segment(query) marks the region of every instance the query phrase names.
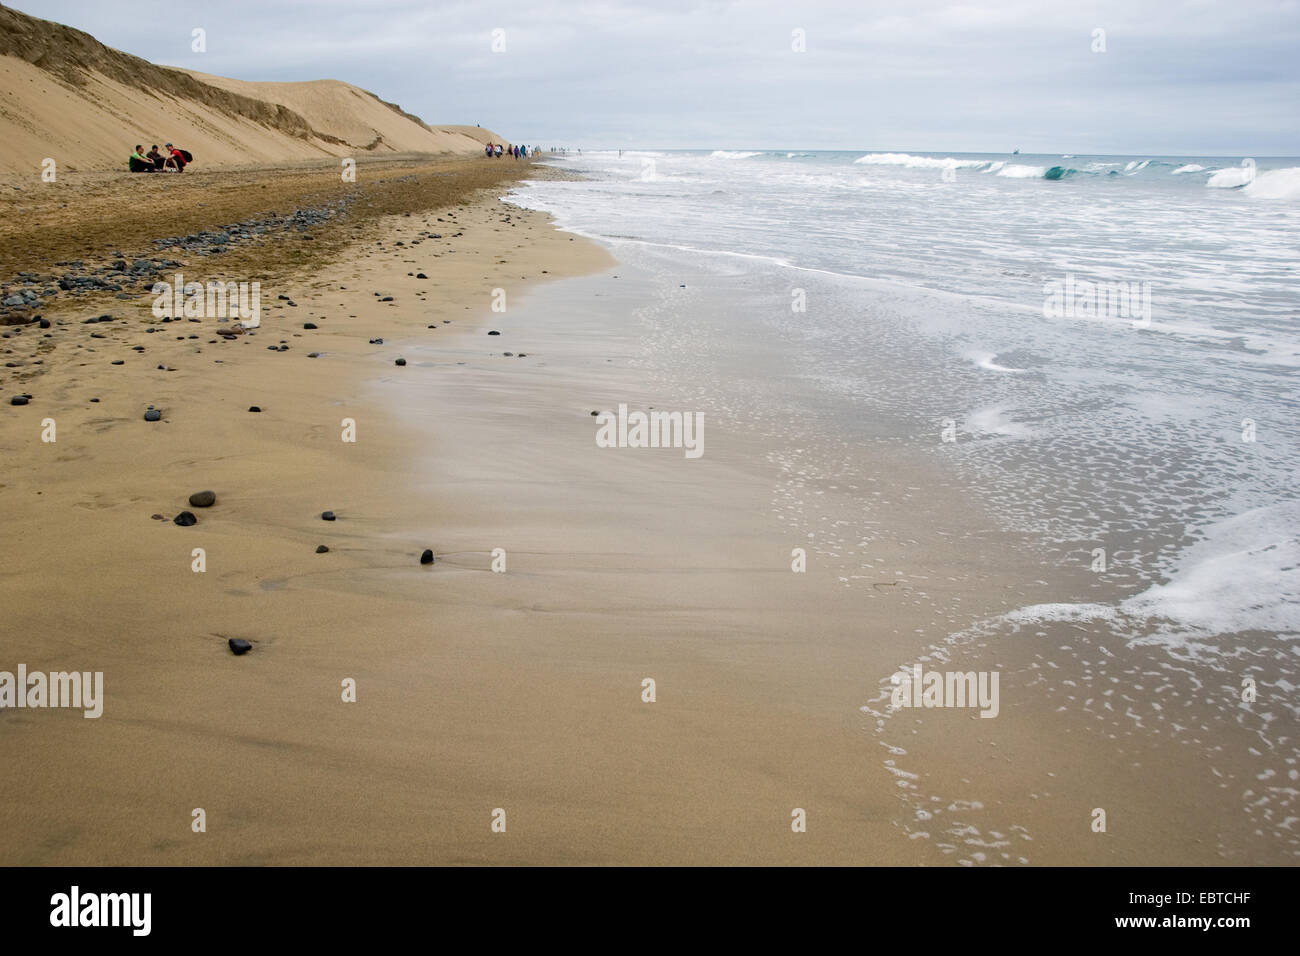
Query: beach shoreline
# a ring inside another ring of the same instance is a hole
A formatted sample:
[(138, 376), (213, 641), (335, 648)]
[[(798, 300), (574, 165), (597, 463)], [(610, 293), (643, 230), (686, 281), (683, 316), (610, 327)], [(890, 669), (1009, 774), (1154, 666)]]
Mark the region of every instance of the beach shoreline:
[[(425, 170), (450, 181), (441, 195), (415, 187), (376, 194), (369, 218), (330, 217), (306, 267), (269, 237), (183, 266), (197, 280), (267, 276), (258, 330), (226, 340), (213, 316), (163, 322), (140, 291), (129, 304), (69, 295), (5, 342), (28, 363), (7, 371), (5, 389), (33, 397), (0, 417), (0, 444), (12, 465), (0, 490), (0, 592), (9, 614), (5, 669), (103, 673), (103, 716), (86, 720), (78, 709), (0, 710), (2, 862), (19, 865), (642, 864), (898, 865), (1219, 862), (1251, 843), (1244, 816), (1229, 840), (1188, 843), (1176, 820), (1227, 833), (1216, 803), (1183, 798), (1172, 816), (1157, 782), (1175, 777), (1187, 795), (1205, 786), (1194, 748), (1168, 750), (1128, 733), (1121, 767), (1111, 738), (1031, 692), (1046, 666), (1083, 681), (1066, 654), (1080, 627), (1044, 626), (1036, 639), (935, 646), (970, 623), (1079, 591), (1087, 577), (1046, 569), (1028, 537), (1011, 534), (926, 457), (869, 443), (828, 451), (779, 417), (754, 419), (755, 408), (710, 406), (705, 370), (730, 366), (772, 383), (767, 357), (734, 336), (718, 355), (692, 332), (752, 306), (728, 270), (677, 274), (557, 229), (547, 215), (502, 202), (487, 160)], [(878, 696), (892, 674), (910, 665), (1002, 673), (1001, 721), (970, 708), (881, 714)], [(600, 447), (599, 416), (622, 407), (704, 414), (700, 457), (679, 448)], [(1093, 805), (1108, 807), (1125, 838), (1110, 841), (1088, 829)], [(846, 515), (874, 530), (861, 542), (836, 536)], [(209, 488), (216, 505), (191, 507), (186, 496)], [(103, 308), (115, 321), (83, 324)]]

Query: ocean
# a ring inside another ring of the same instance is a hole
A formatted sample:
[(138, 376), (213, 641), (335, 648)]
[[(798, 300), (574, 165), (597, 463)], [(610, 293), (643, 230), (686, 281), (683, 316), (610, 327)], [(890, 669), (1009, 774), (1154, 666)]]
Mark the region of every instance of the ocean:
[[(1124, 609), (1169, 619), (1171, 637), (1256, 628), (1300, 633), (1300, 509), (1296, 494), (1300, 443), (1300, 159), (1241, 160), (1228, 158), (883, 153), (783, 151), (590, 151), (557, 160), (587, 180), (529, 182), (511, 200), (552, 213), (563, 227), (613, 243), (621, 254), (653, 255), (674, 275), (708, 267), (806, 291), (803, 313), (787, 292), (749, 334), (770, 334), (787, 367), (853, 406), (843, 420), (877, 419), (887, 431), (873, 440), (933, 440), (935, 457), (959, 471), (1011, 527), (1041, 535), (1046, 551), (1105, 546), (1135, 595)], [(1053, 289), (1067, 282), (1127, 285), (1134, 305), (1127, 316), (1076, 306), (1072, 315), (1044, 316)], [(940, 442), (943, 421), (954, 422), (956, 442)]]
[[(880, 485), (855, 481), (865, 462), (901, 451), (926, 461), (980, 504), (1006, 533), (1030, 541), (1045, 576), (1058, 584), (1050, 599), (978, 620), (936, 600), (936, 628), (922, 637), (935, 649), (1021, 631), (1085, 626), (1098, 647), (1141, 647), (1193, 665), (1195, 675), (1172, 695), (1226, 694), (1214, 720), (1246, 726), (1270, 758), (1229, 772), (1273, 782), (1241, 797), (1258, 832), (1297, 851), (1297, 688), (1300, 684), (1300, 390), (1300, 158), (1030, 155), (791, 150), (574, 151), (548, 160), (585, 178), (526, 182), (509, 201), (551, 213), (562, 228), (604, 240), (627, 265), (659, 279), (664, 298), (641, 313), (645, 369), (685, 407), (707, 410), (711, 429), (801, 438), (797, 451), (782, 443), (786, 478), (774, 489), (772, 516), (806, 538), (850, 588), (879, 578), (871, 543), (885, 532), (871, 516)], [(1127, 711), (1132, 730), (1187, 734), (1153, 703)], [(1243, 673), (1259, 683), (1268, 702), (1243, 719), (1235, 689)], [(811, 488), (819, 482), (862, 507), (819, 510)], [(1118, 679), (1085, 660), (1070, 687)], [(1086, 692), (1054, 688), (1069, 705), (1101, 709)], [(1148, 658), (1125, 678), (1139, 683), (1161, 665)], [(943, 508), (914, 487), (917, 508)]]

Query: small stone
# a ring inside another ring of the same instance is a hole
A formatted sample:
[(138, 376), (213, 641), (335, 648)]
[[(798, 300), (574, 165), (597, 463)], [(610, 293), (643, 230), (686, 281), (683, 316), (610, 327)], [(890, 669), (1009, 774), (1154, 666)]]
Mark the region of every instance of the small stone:
[(418, 279), (424, 280), (429, 278), (425, 273), (421, 272), (416, 275), (417, 280)]
[(395, 365), (400, 366), (404, 366), (407, 364), (405, 359), (400, 357), (395, 360)]
[(492, 330), (487, 333), (490, 336), (497, 336), (501, 334), (498, 330)]
[(594, 417), (599, 415), (598, 411), (593, 410), (590, 414), (590, 415)]
[(164, 521), (168, 519), (162, 514), (158, 513), (154, 513), (151, 517), (151, 519)]
[(434, 554), (431, 549), (425, 549), (421, 555), (420, 562), (423, 565), (432, 565), (435, 561)]
[(182, 511), (172, 520), (176, 525), (184, 527), (192, 526), (197, 524), (197, 518), (192, 512), (186, 511)]
[(315, 330), (319, 327), (314, 323), (308, 322), (302, 327), (306, 330)]
[(319, 357), (320, 353), (316, 352), (311, 352), (313, 353), (308, 353), (308, 358), (314, 358), (312, 359)]
[(148, 422), (155, 422), (160, 420), (162, 416), (160, 411), (156, 409), (148, 409), (144, 416), (144, 420)]
[(228, 640), (228, 645), (233, 654), (237, 656), (245, 654), (252, 649), (251, 643), (243, 639), (232, 638)]
[(319, 554), (328, 553), (330, 549), (324, 545), (319, 545), (316, 549), (315, 553)]
[(11, 398), (11, 405), (16, 406), (28, 405), (29, 399), (25, 396), (15, 396)]
[(210, 490), (205, 490), (190, 495), (188, 500), (190, 505), (194, 507), (204, 508), (211, 507), (215, 502), (215, 493)]
[(249, 407), (248, 411), (252, 413), (259, 413), (263, 410), (258, 406), (254, 405)]
[(329, 521), (335, 521), (336, 517), (335, 513), (331, 511), (324, 511), (321, 515), (322, 520)]
[(110, 363), (116, 366), (125, 365), (124, 360), (114, 360)]

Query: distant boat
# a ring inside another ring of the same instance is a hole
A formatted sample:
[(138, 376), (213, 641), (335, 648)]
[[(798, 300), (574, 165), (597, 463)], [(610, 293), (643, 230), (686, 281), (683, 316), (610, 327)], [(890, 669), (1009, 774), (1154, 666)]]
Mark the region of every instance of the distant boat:
[(1021, 153), (1020, 152), (1019, 148), (1017, 148), (1014, 150), (1012, 155), (1018, 155)]

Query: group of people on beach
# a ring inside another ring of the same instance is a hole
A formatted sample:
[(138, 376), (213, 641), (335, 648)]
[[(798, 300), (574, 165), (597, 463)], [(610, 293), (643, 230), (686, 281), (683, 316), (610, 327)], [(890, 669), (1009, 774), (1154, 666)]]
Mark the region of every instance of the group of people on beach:
[(182, 172), (191, 160), (185, 151), (174, 148), (172, 143), (167, 143), (164, 148), (166, 152), (161, 152), (155, 143), (147, 154), (143, 152), (143, 145), (137, 144), (128, 161), (130, 172), (160, 172), (167, 171)]
[[(503, 154), (512, 155), (514, 159), (525, 158), (529, 155), (529, 149), (526, 145), (512, 146), (507, 147), (500, 144), (495, 144), (488, 142), (485, 147), (485, 156), (489, 158), (500, 158)], [(533, 151), (534, 156), (538, 149), (535, 145)]]

